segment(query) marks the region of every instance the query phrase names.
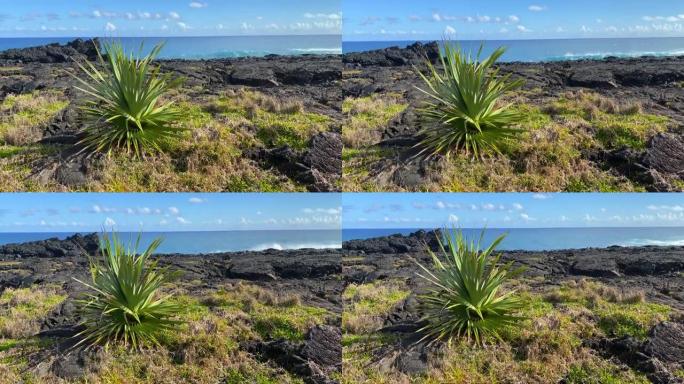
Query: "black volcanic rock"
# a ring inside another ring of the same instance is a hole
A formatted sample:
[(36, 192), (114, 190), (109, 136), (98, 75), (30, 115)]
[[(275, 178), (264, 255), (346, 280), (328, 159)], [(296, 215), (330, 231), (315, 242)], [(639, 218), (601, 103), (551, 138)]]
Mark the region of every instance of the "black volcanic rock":
[(644, 348), (645, 352), (651, 356), (657, 358), (666, 363), (671, 364), (679, 364), (681, 368), (684, 368), (684, 324), (672, 322), (664, 322), (657, 325), (652, 329)]
[(643, 162), (645, 166), (652, 168), (660, 172), (667, 173), (677, 174), (684, 177), (684, 139), (681, 135), (677, 135), (670, 133), (660, 133), (652, 138), (649, 143), (648, 148), (644, 157)]
[(96, 234), (84, 235), (76, 234), (63, 240), (56, 238), (18, 244), (9, 244), (0, 246), (0, 258), (24, 258), (31, 257), (48, 258), (71, 257), (79, 258), (88, 255), (92, 255), (97, 252), (99, 245), (99, 239)]
[(86, 40), (77, 39), (64, 45), (56, 43), (43, 46), (7, 50), (0, 53), (0, 60), (10, 60), (25, 63), (35, 62), (46, 63), (66, 63), (78, 59), (96, 60), (97, 56), (97, 51), (96, 46), (99, 47), (99, 39)]
[(329, 192), (340, 191), (337, 182), (342, 174), (342, 161), (341, 157), (342, 145), (340, 134), (335, 132), (321, 132), (313, 137), (309, 144), (309, 148), (302, 153), (287, 146), (269, 149), (263, 148), (248, 153), (249, 156), (272, 165), (289, 177), (307, 186), (310, 192)]
[(427, 59), (434, 63), (439, 59), (440, 53), (440, 49), (437, 42), (433, 42), (425, 44), (417, 42), (405, 48), (393, 47), (384, 49), (365, 52), (357, 52), (344, 54), (343, 61), (346, 65), (375, 66), (382, 66), (386, 67), (395, 66), (420, 65)]

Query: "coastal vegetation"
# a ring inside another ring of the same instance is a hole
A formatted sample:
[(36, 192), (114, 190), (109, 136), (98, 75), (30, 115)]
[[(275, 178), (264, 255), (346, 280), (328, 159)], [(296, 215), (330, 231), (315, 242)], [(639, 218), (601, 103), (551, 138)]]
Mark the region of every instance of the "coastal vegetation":
[(160, 296), (160, 290), (163, 285), (172, 282), (172, 273), (166, 268), (158, 268), (158, 262), (149, 260), (163, 240), (155, 239), (143, 252), (139, 253), (137, 247), (140, 241), (140, 234), (134, 246), (123, 244), (116, 233), (101, 235), (100, 251), (103, 261), (98, 261), (91, 256), (90, 269), (92, 279), (90, 283), (79, 281), (94, 292), (88, 294), (86, 298), (80, 301), (83, 320), (81, 324), (85, 329), (76, 335), (80, 340), (76, 345), (85, 345), (90, 347), (101, 344), (107, 346), (111, 343), (119, 343), (136, 349), (140, 349), (151, 344), (159, 344), (158, 338), (161, 331), (175, 331), (179, 323), (173, 317), (184, 308), (173, 303), (170, 296)]
[(83, 150), (93, 152), (104, 152), (110, 155), (114, 149), (124, 149), (126, 153), (141, 158), (150, 150), (161, 150), (160, 143), (164, 140), (179, 134), (180, 127), (174, 125), (180, 116), (178, 111), (173, 108), (172, 102), (159, 103), (169, 90), (178, 85), (178, 79), (173, 79), (171, 74), (160, 75), (159, 68), (154, 68), (152, 62), (163, 48), (163, 44), (156, 45), (149, 54), (142, 56), (142, 45), (138, 57), (126, 52), (120, 42), (104, 43), (105, 60), (98, 50), (99, 65), (102, 70), (87, 61), (78, 65), (85, 77), (76, 77), (80, 84), (77, 88), (88, 96), (83, 110), (88, 119), (84, 131), (84, 136), (78, 144), (83, 146)]
[[(522, 306), (517, 314), (521, 318), (514, 326), (500, 329), (500, 339), (493, 338), (484, 346), (470, 342), (464, 337), (452, 339), (451, 343), (440, 342), (431, 348), (402, 350), (402, 346), (409, 345), (415, 338), (382, 330), (382, 321), (401, 305), (410, 292), (404, 283), (396, 281), (388, 282), (389, 286), (406, 293), (392, 303), (385, 303), (386, 296), (372, 294), (387, 283), (375, 282), (362, 285), (367, 295), (345, 296), (345, 309), (359, 302), (385, 310), (376, 314), (379, 321), (373, 329), (343, 327), (343, 383), (355, 383), (369, 381), (380, 383), (469, 383), (518, 382), (535, 383), (564, 382), (576, 384), (591, 382), (600, 383), (650, 383), (645, 374), (627, 366), (617, 360), (605, 357), (592, 348), (589, 341), (605, 338), (633, 337), (642, 341), (653, 326), (674, 316), (675, 311), (670, 306), (648, 302), (638, 290), (624, 292), (590, 279), (567, 280), (559, 288), (541, 289), (536, 281), (519, 278), (506, 284), (506, 289), (517, 290)], [(402, 372), (397, 365), (401, 363), (402, 353), (409, 359), (417, 353), (427, 353), (427, 369), (417, 372)], [(345, 312), (347, 324), (357, 322), (358, 311)], [(394, 364), (387, 360), (387, 353), (398, 353), (400, 357)], [(357, 286), (352, 288), (356, 292), (362, 291)]]
[(515, 295), (515, 291), (503, 292), (502, 288), (506, 282), (521, 271), (511, 269), (512, 263), (500, 265), (500, 254), (495, 256), (496, 247), (504, 240), (505, 235), (500, 236), (484, 249), (480, 249), (484, 232), (477, 242), (466, 239), (461, 231), (453, 230), (444, 230), (444, 240), (439, 240), (441, 255), (427, 249), (433, 263), (432, 268), (418, 264), (422, 271), (419, 276), (427, 281), (432, 288), (430, 292), (419, 297), (427, 324), (418, 331), (427, 341), (446, 340), (450, 346), (453, 340), (462, 338), (480, 345), (490, 338), (501, 338), (500, 333), (504, 328), (512, 326), (521, 320), (516, 313), (525, 304)]
[[(340, 157), (318, 160), (327, 149), (314, 153), (314, 139), (321, 135), (333, 136), (339, 106), (330, 101), (319, 91), (334, 81), (327, 59), (311, 58), (272, 64), (256, 58), (239, 61), (181, 61), (155, 60), (163, 46), (157, 46), (148, 54), (126, 52), (118, 43), (105, 43), (102, 54), (89, 42), (82, 42), (83, 54), (58, 63), (45, 64), (32, 57), (19, 64), (0, 61), (0, 76), (7, 86), (0, 91), (0, 191), (170, 192), (179, 191), (279, 191), (336, 190), (341, 170), (315, 168), (341, 161)], [(309, 60), (320, 60), (320, 80), (307, 65)], [(273, 66), (279, 66), (278, 74), (286, 83), (278, 84), (276, 80), (264, 84), (268, 77), (274, 77)], [(292, 79), (294, 72), (303, 77), (303, 85)], [(233, 71), (248, 78), (232, 79)], [(312, 173), (319, 183), (314, 186)]]
[(491, 153), (499, 153), (503, 141), (513, 139), (520, 130), (513, 128), (521, 119), (521, 114), (508, 104), (501, 104), (500, 99), (506, 94), (522, 86), (524, 82), (520, 79), (511, 82), (510, 75), (500, 76), (498, 70), (491, 68), (506, 51), (501, 46), (488, 57), (480, 59), (482, 46), (475, 59), (448, 41), (443, 42), (444, 54), (440, 56), (440, 65), (439, 69), (428, 60), (426, 61), (427, 73), (417, 72), (426, 85), (420, 91), (428, 96), (428, 100), (417, 110), (423, 120), (422, 129), (416, 133), (419, 140), (417, 146), (420, 150), (416, 156), (432, 156), (442, 154), (449, 158), (453, 151), (463, 150), (465, 155), (480, 159)]
[[(346, 55), (343, 59), (355, 71), (348, 71), (343, 81), (344, 103), (345, 107), (342, 134), (344, 138), (342, 186), (345, 191), (510, 192), (532, 191), (597, 192), (676, 191), (682, 185), (680, 177), (669, 169), (677, 169), (678, 164), (661, 168), (660, 163), (669, 163), (664, 154), (668, 146), (678, 146), (678, 128), (682, 119), (676, 106), (668, 104), (656, 96), (659, 90), (669, 90), (671, 86), (653, 75), (647, 79), (657, 84), (644, 86), (607, 84), (599, 81), (601, 70), (610, 70), (606, 76), (628, 79), (630, 63), (615, 64), (598, 62), (562, 63), (492, 63), (485, 75), (475, 76), (478, 60), (470, 60), (459, 50), (440, 57), (437, 43), (430, 45), (417, 45), (401, 50), (378, 51)], [(458, 84), (481, 84), (487, 80), (512, 85), (493, 100), (480, 95), (482, 100), (491, 101), (489, 112), (503, 108), (515, 118), (502, 125), (510, 135), (495, 135), (496, 149), (482, 150), (479, 156), (465, 148), (464, 139), (452, 135), (468, 132), (460, 122), (468, 115), (455, 116), (467, 110)], [(432, 145), (426, 146), (425, 132), (434, 132)], [(656, 70), (657, 64), (647, 63), (642, 65), (646, 71)], [(391, 65), (385, 62), (396, 56), (404, 60)], [(593, 77), (580, 83), (580, 76)], [(358, 121), (373, 122), (361, 126)]]
[[(647, 275), (600, 277), (588, 277), (570, 272), (551, 272), (549, 266), (563, 270), (565, 263), (550, 255), (539, 258), (541, 253), (510, 252), (500, 256), (493, 253), (501, 237), (482, 251), (477, 242), (466, 239), (457, 231), (443, 231), (438, 242), (430, 242), (430, 250), (405, 250), (404, 246), (419, 247), (427, 241), (420, 233), (415, 238), (395, 236), (373, 239), (364, 246), (360, 240), (344, 256), (345, 267), (357, 282), (348, 284), (343, 293), (345, 311), (343, 315), (343, 372), (341, 382), (347, 384), (362, 382), (385, 383), (533, 383), (614, 384), (666, 382), (679, 374), (678, 352), (683, 330), (681, 298), (675, 294), (668, 298), (659, 291), (662, 281), (676, 281), (677, 272), (651, 272)], [(595, 250), (584, 255), (580, 250), (568, 258), (578, 264), (598, 255), (612, 261), (616, 253), (606, 250)], [(505, 303), (508, 299), (511, 305), (493, 313), (487, 313), (486, 302)], [(642, 260), (625, 258), (626, 267), (636, 265)], [(476, 331), (482, 336), (488, 331), (488, 337), (475, 338)], [(402, 252), (383, 250), (394, 246)], [(650, 281), (642, 285), (633, 279)], [(498, 322), (498, 317), (505, 317), (506, 321)]]

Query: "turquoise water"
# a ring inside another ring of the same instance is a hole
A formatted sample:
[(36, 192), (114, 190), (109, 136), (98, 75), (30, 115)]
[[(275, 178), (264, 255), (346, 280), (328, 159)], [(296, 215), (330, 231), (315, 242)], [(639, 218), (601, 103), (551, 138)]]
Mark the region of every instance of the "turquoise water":
[[(463, 49), (475, 53), (484, 42), (483, 54), (488, 54), (500, 46), (504, 46), (509, 49), (501, 59), (506, 62), (537, 62), (590, 59), (603, 59), (610, 56), (623, 58), (647, 56), (677, 56), (684, 55), (684, 38), (678, 37), (671, 38), (627, 38), (613, 39), (609, 38), (591, 39), (555, 39), (533, 40), (500, 40), (474, 41), (458, 41)], [(365, 51), (385, 48), (393, 46), (406, 47), (416, 41), (374, 41), (366, 42), (344, 41), (342, 45), (344, 53)]]
[[(594, 247), (602, 248), (612, 246), (642, 246), (646, 245), (665, 246), (684, 246), (684, 228), (673, 227), (649, 228), (553, 228), (531, 229), (488, 229), (485, 234), (485, 242), (490, 242), (499, 235), (507, 233), (506, 238), (499, 248), (503, 250), (529, 250), (533, 251), (567, 249), (574, 249)], [(403, 229), (343, 229), (342, 240), (364, 239), (395, 234), (409, 235), (418, 229)], [(481, 232), (481, 229), (464, 229), (465, 236), (477, 240)]]
[[(154, 238), (161, 237), (165, 240), (158, 249), (158, 253), (177, 253), (190, 254), (209, 253), (272, 249), (331, 248), (341, 248), (341, 233), (337, 230), (289, 231), (228, 231), (206, 232), (147, 232), (142, 234), (141, 248), (148, 245)], [(61, 232), (59, 233), (0, 233), (0, 245), (48, 239), (53, 237), (63, 239), (74, 234)], [(124, 233), (119, 234), (120, 238), (126, 242), (137, 240), (138, 233)]]
[[(240, 36), (218, 37), (128, 37), (118, 38), (127, 50), (137, 50), (143, 42), (148, 49), (161, 42), (165, 42), (165, 46), (159, 58), (166, 59), (209, 59), (247, 57), (260, 57), (271, 54), (284, 55), (323, 54), (341, 54), (341, 35), (313, 35), (311, 36)], [(75, 37), (69, 38), (0, 38), (0, 51), (12, 48), (23, 48), (56, 43), (64, 44), (75, 39)]]

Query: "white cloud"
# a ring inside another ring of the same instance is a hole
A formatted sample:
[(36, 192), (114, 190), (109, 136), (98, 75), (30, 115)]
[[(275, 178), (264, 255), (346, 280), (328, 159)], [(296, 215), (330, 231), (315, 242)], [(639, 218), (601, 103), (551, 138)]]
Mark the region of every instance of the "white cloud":
[(532, 217), (525, 213), (521, 213), (519, 217), (525, 221), (535, 221), (536, 219)]
[(598, 218), (587, 213), (584, 217), (583, 220), (587, 222), (591, 222), (599, 220), (598, 219)]
[(438, 13), (437, 14), (436, 12), (432, 14), (432, 19), (433, 21), (437, 21), (438, 22), (442, 20), (442, 16)]
[(200, 2), (194, 1), (189, 3), (189, 7), (194, 8), (204, 8), (208, 6), (209, 5), (205, 2)]
[(456, 33), (456, 29), (451, 26), (446, 26), (444, 33), (448, 35), (452, 35)]
[(531, 32), (533, 31), (529, 29), (523, 25), (519, 25), (515, 28), (520, 32), (524, 32), (522, 33)]
[(494, 204), (488, 203), (487, 204), (483, 204), (482, 207), (483, 210), (492, 211), (496, 209), (496, 206)]
[(308, 19), (325, 19), (336, 20), (340, 20), (342, 17), (341, 13), (332, 13), (328, 14), (324, 13), (306, 13), (305, 12), (304, 17)]
[(658, 206), (654, 205), (649, 205), (647, 208), (648, 210), (661, 211), (684, 212), (684, 206), (678, 205), (662, 205)]
[(112, 227), (116, 225), (116, 221), (109, 217), (107, 217), (104, 222), (104, 226), (107, 227)]
[(532, 197), (533, 199), (540, 200), (550, 199), (552, 196), (549, 194), (540, 193), (536, 193), (532, 195)]
[(169, 18), (173, 20), (177, 20), (181, 18), (181, 16), (176, 12), (171, 11), (173, 12), (169, 12)]
[(180, 211), (177, 207), (172, 206), (168, 208), (169, 212), (173, 215), (177, 215), (181, 212)]
[(178, 22), (177, 25), (180, 28), (184, 30), (186, 30), (190, 28), (186, 23), (182, 22)]
[(539, 12), (543, 11), (547, 9), (546, 6), (536, 5), (530, 5), (528, 8), (529, 11), (535, 12)]
[(518, 23), (520, 20), (518, 16), (514, 15), (510, 15), (509, 17), (508, 15), (508, 21), (512, 23)]
[(184, 218), (185, 217), (178, 217), (177, 216), (176, 221), (181, 224), (190, 224), (191, 222)]
[(191, 197), (188, 201), (193, 204), (199, 204), (204, 203), (208, 200), (204, 198), (195, 197)]
[(523, 210), (524, 208), (522, 204), (518, 203), (514, 203), (513, 205), (512, 203), (512, 207), (516, 210)]
[(460, 220), (459, 219), (456, 215), (452, 214), (451, 214), (448, 219), (449, 223), (456, 223)]
[(111, 32), (116, 31), (117, 27), (112, 23), (111, 22), (107, 22), (105, 26), (105, 30), (109, 32)]

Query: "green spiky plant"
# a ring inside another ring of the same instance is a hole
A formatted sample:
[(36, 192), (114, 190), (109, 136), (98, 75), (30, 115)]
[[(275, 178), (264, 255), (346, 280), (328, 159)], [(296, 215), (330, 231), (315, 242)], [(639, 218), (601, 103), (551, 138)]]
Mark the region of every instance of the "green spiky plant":
[(91, 257), (90, 261), (91, 283), (76, 280), (92, 290), (84, 299), (78, 302), (83, 319), (81, 324), (85, 329), (74, 337), (80, 339), (76, 346), (84, 345), (88, 347), (99, 345), (107, 346), (111, 343), (122, 343), (126, 346), (138, 349), (150, 344), (159, 345), (158, 336), (162, 331), (175, 329), (182, 323), (174, 318), (183, 309), (170, 301), (171, 295), (161, 295), (160, 290), (163, 284), (171, 281), (174, 276), (168, 269), (159, 267), (157, 261), (149, 261), (150, 257), (161, 243), (162, 239), (155, 239), (142, 254), (137, 252), (141, 237), (138, 237), (133, 247), (124, 245), (115, 233), (109, 235), (105, 233), (101, 237), (100, 244), (101, 262)]
[(480, 159), (491, 153), (501, 153), (500, 146), (503, 141), (515, 137), (520, 131), (516, 126), (523, 116), (510, 108), (512, 104), (501, 104), (500, 100), (506, 93), (522, 86), (523, 80), (510, 81), (510, 75), (500, 76), (498, 70), (492, 68), (495, 63), (505, 52), (505, 48), (501, 47), (497, 49), (487, 58), (480, 60), (483, 47), (479, 49), (477, 56), (473, 58), (448, 41), (444, 41), (444, 55), (440, 57), (441, 67), (439, 69), (427, 59), (428, 73), (415, 69), (427, 87), (417, 89), (428, 96), (428, 101), (418, 110), (425, 126), (418, 133), (419, 143), (415, 146), (419, 151), (415, 156), (430, 157), (441, 154), (448, 157), (454, 152), (463, 150), (469, 156)]
[(158, 67), (152, 66), (152, 61), (157, 57), (164, 45), (156, 45), (148, 55), (142, 56), (143, 45), (136, 58), (133, 53), (127, 54), (121, 44), (117, 42), (104, 43), (105, 57), (98, 51), (99, 68), (90, 62), (77, 63), (85, 77), (74, 76), (80, 84), (77, 88), (89, 97), (83, 109), (87, 119), (87, 124), (80, 142), (84, 152), (92, 153), (103, 152), (109, 155), (117, 148), (123, 149), (136, 158), (144, 157), (146, 152), (153, 150), (161, 151), (160, 143), (166, 139), (177, 136), (184, 130), (175, 124), (181, 116), (180, 112), (173, 108), (173, 102), (162, 103), (161, 97), (179, 84), (179, 79), (172, 79), (170, 74), (161, 75)]
[(464, 338), (479, 345), (483, 344), (488, 337), (499, 339), (501, 330), (523, 319), (515, 313), (523, 307), (523, 302), (516, 295), (514, 289), (504, 293), (502, 287), (507, 280), (521, 273), (523, 269), (512, 269), (512, 263), (500, 264), (501, 254), (494, 254), (496, 248), (504, 239), (506, 235), (499, 236), (484, 250), (480, 249), (484, 234), (484, 230), (477, 243), (466, 239), (461, 231), (454, 229), (450, 231), (445, 229), (442, 233), (442, 238), (438, 237), (440, 257), (427, 247), (433, 263), (433, 269), (417, 263), (424, 273), (417, 274), (429, 283), (431, 288), (427, 294), (419, 296), (424, 313), (425, 326), (418, 331), (424, 335), (422, 340), (438, 341), (444, 340), (451, 344), (454, 338)]

